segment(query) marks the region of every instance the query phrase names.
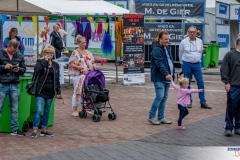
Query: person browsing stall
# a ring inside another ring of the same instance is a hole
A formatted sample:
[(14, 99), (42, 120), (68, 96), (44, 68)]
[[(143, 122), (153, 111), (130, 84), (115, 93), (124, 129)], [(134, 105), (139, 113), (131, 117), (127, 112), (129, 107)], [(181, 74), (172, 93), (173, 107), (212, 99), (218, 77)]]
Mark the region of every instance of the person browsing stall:
[(15, 39), (18, 43), (18, 49), (23, 56), (25, 48), (23, 43), (21, 39), (18, 35), (18, 31), (17, 28), (14, 27), (10, 29), (9, 33), (9, 37), (6, 37), (3, 42), (2, 44), (2, 48), (5, 48), (3, 49), (7, 48), (8, 44), (9, 44), (10, 40)]

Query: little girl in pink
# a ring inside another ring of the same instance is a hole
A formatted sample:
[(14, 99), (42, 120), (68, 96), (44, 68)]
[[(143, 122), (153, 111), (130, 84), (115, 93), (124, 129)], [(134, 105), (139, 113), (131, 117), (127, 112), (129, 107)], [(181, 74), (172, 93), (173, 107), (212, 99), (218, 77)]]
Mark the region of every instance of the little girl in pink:
[(204, 91), (201, 89), (188, 89), (189, 81), (189, 79), (187, 78), (180, 78), (179, 81), (179, 85), (181, 86), (177, 86), (172, 80), (171, 83), (172, 85), (175, 90), (177, 90), (178, 94), (178, 98), (177, 102), (178, 104), (178, 108), (180, 112), (179, 114), (178, 125), (178, 130), (184, 130), (187, 129), (183, 126), (182, 125), (182, 119), (189, 113), (187, 107), (186, 107), (189, 103), (190, 105), (190, 94), (192, 93), (196, 93)]

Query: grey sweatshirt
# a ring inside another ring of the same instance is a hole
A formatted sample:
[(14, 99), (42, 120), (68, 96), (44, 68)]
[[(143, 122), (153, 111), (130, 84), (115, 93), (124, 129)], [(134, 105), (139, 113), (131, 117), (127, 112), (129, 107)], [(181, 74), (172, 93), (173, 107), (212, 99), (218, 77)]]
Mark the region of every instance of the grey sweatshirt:
[(240, 53), (236, 50), (230, 50), (225, 56), (222, 62), (220, 70), (221, 74), (221, 80), (226, 84), (228, 84), (236, 86), (240, 86)]

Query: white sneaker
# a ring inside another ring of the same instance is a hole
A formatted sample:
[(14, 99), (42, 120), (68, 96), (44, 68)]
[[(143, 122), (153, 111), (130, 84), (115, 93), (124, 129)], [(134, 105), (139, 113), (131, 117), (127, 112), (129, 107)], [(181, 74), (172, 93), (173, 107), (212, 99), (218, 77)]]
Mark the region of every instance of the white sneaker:
[(80, 116), (79, 115), (78, 111), (74, 111), (72, 115), (76, 117)]

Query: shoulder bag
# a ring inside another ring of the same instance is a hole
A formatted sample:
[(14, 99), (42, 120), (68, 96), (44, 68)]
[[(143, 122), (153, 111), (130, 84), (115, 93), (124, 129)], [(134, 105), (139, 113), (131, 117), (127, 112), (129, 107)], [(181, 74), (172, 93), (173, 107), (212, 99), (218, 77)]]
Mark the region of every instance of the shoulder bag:
[(27, 93), (30, 95), (35, 95), (36, 93), (37, 86), (39, 75), (38, 73), (37, 77), (35, 71), (32, 78), (32, 82), (29, 82), (26, 87)]

